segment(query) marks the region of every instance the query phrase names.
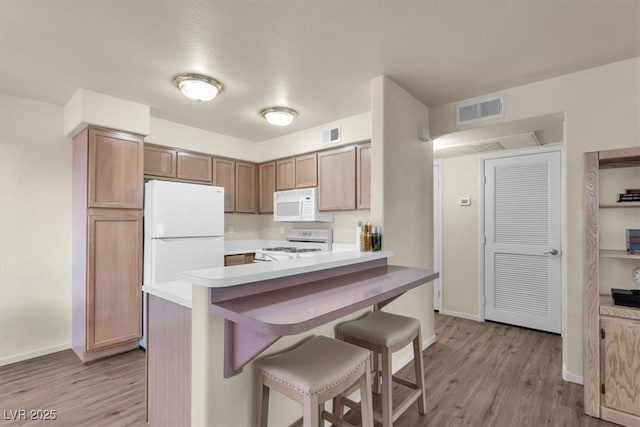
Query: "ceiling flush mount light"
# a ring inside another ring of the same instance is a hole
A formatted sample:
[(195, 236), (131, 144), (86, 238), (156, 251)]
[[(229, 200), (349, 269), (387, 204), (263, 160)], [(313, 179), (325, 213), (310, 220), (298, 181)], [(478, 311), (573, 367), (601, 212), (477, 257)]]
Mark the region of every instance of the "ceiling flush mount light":
[(214, 79), (204, 75), (187, 73), (176, 76), (173, 80), (174, 85), (179, 88), (182, 93), (188, 98), (199, 101), (209, 101), (215, 98), (222, 89), (221, 83)]
[(274, 107), (270, 107), (266, 108), (261, 111), (261, 115), (271, 124), (275, 126), (286, 126), (290, 125), (298, 114), (298, 112), (290, 108), (278, 106)]

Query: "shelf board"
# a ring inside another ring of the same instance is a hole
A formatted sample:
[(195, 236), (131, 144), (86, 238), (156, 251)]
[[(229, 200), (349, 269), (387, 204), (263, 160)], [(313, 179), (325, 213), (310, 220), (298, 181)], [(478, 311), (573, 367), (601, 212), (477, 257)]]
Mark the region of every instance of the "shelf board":
[(600, 208), (629, 208), (640, 207), (640, 202), (601, 202), (599, 205)]
[(631, 259), (636, 259), (640, 260), (640, 254), (636, 253), (637, 254), (631, 254), (624, 250), (618, 250), (600, 249), (600, 257), (607, 258)]
[(599, 311), (601, 315), (624, 318), (635, 320), (640, 320), (640, 308), (624, 306), (614, 305), (611, 295), (600, 295), (599, 302)]

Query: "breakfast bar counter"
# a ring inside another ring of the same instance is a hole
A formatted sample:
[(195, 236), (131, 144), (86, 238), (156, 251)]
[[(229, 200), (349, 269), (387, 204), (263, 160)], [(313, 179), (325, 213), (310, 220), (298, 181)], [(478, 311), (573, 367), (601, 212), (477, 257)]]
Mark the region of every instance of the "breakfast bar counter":
[[(437, 278), (439, 274), (432, 270), (387, 265), (388, 252), (359, 253), (351, 252), (277, 262), (246, 265), (181, 273), (177, 276), (183, 283), (193, 283), (191, 307), (184, 303), (184, 296), (172, 302), (166, 291), (145, 289), (149, 294), (148, 379), (148, 411), (150, 425), (178, 424), (239, 426), (252, 424), (253, 371), (242, 368), (267, 350), (279, 351), (296, 343), (307, 333), (333, 336), (335, 321), (346, 320), (349, 315), (361, 316), (365, 309), (379, 309), (405, 293)], [(177, 347), (167, 336), (182, 337), (182, 346)], [(295, 420), (284, 417), (290, 410), (283, 410), (283, 422), (290, 423)], [(183, 338), (190, 328), (190, 343)], [(176, 370), (182, 372), (182, 378), (175, 375)], [(188, 395), (179, 403), (181, 393)], [(173, 324), (171, 318), (182, 319)], [(174, 372), (166, 372), (173, 366)], [(296, 335), (285, 340), (280, 338)]]

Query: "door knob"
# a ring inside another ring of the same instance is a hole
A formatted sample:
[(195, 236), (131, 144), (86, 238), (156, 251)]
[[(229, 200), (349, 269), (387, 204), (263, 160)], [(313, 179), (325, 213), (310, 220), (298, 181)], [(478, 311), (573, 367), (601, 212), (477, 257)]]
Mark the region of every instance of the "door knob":
[(556, 255), (560, 252), (556, 249), (551, 249), (550, 251), (544, 252), (544, 254), (552, 255)]

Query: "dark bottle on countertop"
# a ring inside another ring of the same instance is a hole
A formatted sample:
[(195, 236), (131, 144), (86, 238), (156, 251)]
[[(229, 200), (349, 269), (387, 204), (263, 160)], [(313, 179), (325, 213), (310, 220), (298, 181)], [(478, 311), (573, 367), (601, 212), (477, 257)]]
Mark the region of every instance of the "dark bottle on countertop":
[(381, 231), (380, 227), (373, 227), (373, 230), (371, 235), (372, 247), (372, 251), (380, 251), (382, 247), (382, 238)]

